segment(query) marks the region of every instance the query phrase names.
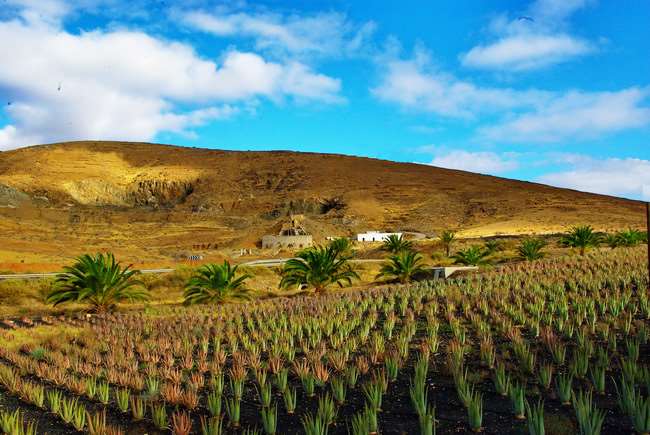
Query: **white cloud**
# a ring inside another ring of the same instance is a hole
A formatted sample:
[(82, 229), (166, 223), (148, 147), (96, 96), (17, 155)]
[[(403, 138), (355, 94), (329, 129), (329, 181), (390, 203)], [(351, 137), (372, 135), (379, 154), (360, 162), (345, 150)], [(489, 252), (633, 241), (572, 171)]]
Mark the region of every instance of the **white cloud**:
[(538, 178), (540, 182), (556, 186), (596, 193), (626, 197), (637, 199), (650, 200), (650, 161), (646, 160), (630, 158), (621, 159), (617, 158), (601, 159), (595, 159), (585, 156), (579, 158), (571, 157), (572, 168), (565, 171), (550, 173)]
[(406, 108), (453, 117), (469, 118), (480, 112), (492, 112), (542, 104), (549, 97), (548, 93), (534, 90), (520, 91), (504, 88), (479, 87), (468, 81), (460, 80), (449, 74), (437, 70), (433, 65), (428, 54), (423, 49), (416, 49), (413, 59), (383, 58), (378, 62), (382, 69), (381, 83), (372, 90), (373, 94), (381, 100), (396, 103)]
[(489, 45), (478, 45), (462, 56), (462, 63), (466, 66), (491, 69), (500, 69), (512, 71), (535, 69), (549, 65), (562, 62), (571, 58), (591, 52), (593, 48), (591, 44), (586, 41), (566, 35), (516, 35), (503, 38)]
[(480, 135), (493, 140), (511, 142), (556, 142), (572, 139), (588, 139), (623, 130), (642, 127), (650, 124), (650, 109), (647, 105), (647, 101), (650, 96), (650, 88), (630, 88), (612, 92), (584, 92), (572, 91), (557, 96), (535, 111), (518, 115), (492, 126), (485, 127), (480, 130)]
[(213, 119), (231, 116), (238, 111), (236, 106), (263, 97), (276, 101), (288, 98), (329, 102), (341, 101), (339, 80), (316, 72), (300, 62), (271, 62), (256, 54), (232, 50), (225, 52), (219, 62), (203, 59), (188, 45), (155, 38), (144, 33), (125, 30), (95, 31), (77, 34), (68, 33), (57, 25), (36, 23), (22, 19), (0, 22), (0, 85), (8, 95), (11, 105), (3, 105), (11, 123), (0, 129), (0, 150), (49, 141), (80, 139), (114, 139), (151, 140), (161, 131), (180, 132)]
[(578, 10), (584, 7), (588, 2), (583, 0), (537, 0), (521, 15), (511, 19), (502, 14), (493, 18), (489, 26), (491, 37), (488, 43), (479, 44), (460, 56), (462, 64), (468, 67), (512, 72), (542, 68), (588, 54), (596, 50), (595, 44), (567, 32), (569, 17)]
[(441, 115), (452, 118), (475, 119), (480, 115), (491, 123), (477, 128), (477, 139), (514, 143), (550, 143), (573, 139), (591, 139), (624, 130), (643, 127), (650, 124), (650, 87), (634, 87), (610, 92), (589, 92), (574, 90), (563, 92), (547, 91), (536, 89), (517, 89), (479, 86), (470, 81), (459, 79), (435, 68), (426, 52), (418, 47), (412, 59), (401, 59), (393, 53), (378, 60), (381, 75), (379, 85), (372, 89), (373, 94), (381, 100), (393, 103), (410, 110)]
[(249, 13), (209, 12), (198, 10), (182, 13), (181, 19), (186, 25), (210, 34), (222, 37), (242, 36), (254, 39), (256, 48), (294, 56), (309, 55), (341, 56), (361, 50), (375, 31), (375, 23), (368, 22), (360, 26), (352, 25), (344, 14), (332, 12), (315, 14), (310, 16), (294, 15), (285, 16), (274, 13)]
[(482, 151), (474, 152), (459, 149), (455, 149), (441, 153), (433, 158), (429, 164), (433, 166), (466, 171), (484, 174), (502, 174), (516, 169), (520, 166), (513, 153), (499, 153)]
[(16, 8), (16, 11), (23, 20), (33, 25), (56, 25), (70, 10), (70, 6), (65, 1), (59, 0), (5, 0), (5, 6)]
[(555, 25), (562, 22), (575, 12), (592, 2), (589, 0), (537, 0), (532, 3), (529, 9), (530, 14), (538, 21), (548, 24), (555, 23)]

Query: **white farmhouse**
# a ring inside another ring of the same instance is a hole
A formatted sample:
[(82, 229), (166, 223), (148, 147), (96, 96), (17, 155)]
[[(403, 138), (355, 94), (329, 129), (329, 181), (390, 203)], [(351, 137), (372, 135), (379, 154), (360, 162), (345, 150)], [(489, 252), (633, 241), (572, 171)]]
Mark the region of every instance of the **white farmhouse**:
[(378, 242), (386, 240), (389, 236), (394, 235), (401, 237), (403, 233), (390, 233), (374, 231), (367, 231), (369, 232), (361, 233), (357, 234), (357, 241), (362, 242)]

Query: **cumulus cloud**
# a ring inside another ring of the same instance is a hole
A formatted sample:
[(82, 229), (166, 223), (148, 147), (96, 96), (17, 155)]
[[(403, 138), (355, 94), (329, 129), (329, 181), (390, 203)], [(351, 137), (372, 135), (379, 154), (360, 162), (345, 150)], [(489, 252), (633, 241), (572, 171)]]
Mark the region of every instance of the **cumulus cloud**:
[(381, 100), (398, 104), (406, 108), (453, 117), (470, 118), (478, 113), (512, 109), (524, 106), (536, 106), (541, 104), (549, 97), (549, 93), (534, 90), (518, 91), (506, 88), (481, 87), (470, 82), (459, 79), (434, 67), (427, 52), (417, 47), (413, 59), (389, 58), (381, 59), (381, 80), (379, 85), (372, 89), (372, 93)]
[(455, 149), (440, 154), (434, 157), (429, 164), (433, 166), (466, 171), (484, 174), (489, 174), (493, 175), (502, 174), (516, 169), (520, 166), (513, 153), (499, 153), (483, 151), (473, 152), (459, 149)]
[(510, 142), (557, 142), (569, 139), (589, 139), (631, 128), (638, 128), (650, 124), (650, 108), (647, 104), (650, 93), (650, 89), (634, 87), (612, 92), (587, 92), (571, 91), (557, 96), (536, 111), (518, 115), (492, 126), (481, 128), (481, 134), (489, 139)]
[(514, 143), (548, 143), (559, 142), (569, 139), (590, 139), (624, 130), (642, 127), (650, 124), (650, 87), (637, 87), (605, 92), (589, 92), (574, 90), (563, 92), (534, 89), (517, 89), (479, 86), (470, 81), (457, 78), (436, 68), (425, 51), (418, 47), (412, 58), (403, 59), (392, 54), (378, 62), (380, 70), (380, 84), (372, 89), (373, 94), (381, 100), (397, 104), (405, 109), (463, 119), (477, 119), (479, 115), (488, 115), (481, 118), (490, 120), (490, 124), (477, 127), (477, 139)]
[(307, 55), (338, 56), (354, 53), (362, 49), (374, 32), (376, 25), (371, 21), (358, 26), (350, 22), (344, 14), (332, 12), (309, 15), (284, 15), (273, 13), (236, 13), (221, 11), (209, 12), (202, 10), (191, 10), (181, 14), (181, 21), (195, 29), (221, 37), (241, 36), (254, 39), (256, 49), (272, 51), (279, 54), (296, 56)]
[(70, 10), (70, 5), (64, 1), (60, 0), (5, 0), (5, 6), (14, 9), (14, 12), (21, 17), (24, 21), (34, 25), (57, 25), (60, 21)]
[(515, 71), (534, 69), (561, 62), (576, 56), (588, 53), (593, 49), (591, 44), (583, 40), (566, 35), (546, 35), (524, 34), (506, 37), (488, 45), (478, 45), (462, 56), (462, 61), (465, 66), (481, 68)]
[(650, 160), (630, 158), (619, 158), (597, 159), (586, 156), (570, 156), (571, 166), (568, 170), (550, 173), (542, 176), (538, 181), (555, 186), (596, 193), (626, 197), (637, 199), (650, 200)]
[(489, 28), (491, 41), (476, 46), (460, 56), (463, 65), (469, 67), (505, 71), (521, 71), (541, 68), (566, 61), (576, 57), (588, 54), (596, 50), (596, 45), (586, 39), (570, 34), (567, 30), (569, 17), (588, 3), (583, 0), (536, 0), (522, 15), (510, 18), (502, 14), (492, 19)]
[(48, 141), (80, 139), (114, 139), (151, 140), (161, 131), (182, 132), (212, 119), (225, 118), (237, 113), (239, 105), (263, 97), (277, 102), (287, 98), (333, 102), (341, 101), (339, 80), (313, 71), (310, 67), (296, 61), (272, 62), (255, 53), (228, 50), (217, 62), (203, 58), (188, 45), (156, 38), (142, 32), (123, 30), (85, 32), (74, 34), (66, 31), (51, 18), (46, 23), (21, 17), (0, 23), (0, 85), (9, 101), (3, 105), (11, 123), (0, 129), (0, 149), (8, 149)]

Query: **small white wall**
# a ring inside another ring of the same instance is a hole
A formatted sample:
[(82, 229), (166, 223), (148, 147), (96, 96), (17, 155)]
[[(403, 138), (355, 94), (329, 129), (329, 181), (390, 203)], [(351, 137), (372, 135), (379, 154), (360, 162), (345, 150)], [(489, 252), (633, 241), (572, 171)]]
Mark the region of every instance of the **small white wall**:
[(394, 235), (401, 237), (403, 233), (394, 233), (372, 232), (363, 233), (357, 234), (357, 241), (362, 242), (381, 242), (387, 239), (389, 236)]

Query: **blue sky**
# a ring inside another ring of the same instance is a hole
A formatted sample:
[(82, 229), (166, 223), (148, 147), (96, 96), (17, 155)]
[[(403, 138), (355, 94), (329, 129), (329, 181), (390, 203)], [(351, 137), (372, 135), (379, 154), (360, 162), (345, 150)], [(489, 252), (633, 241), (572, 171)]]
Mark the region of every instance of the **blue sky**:
[(448, 167), (633, 198), (650, 199), (650, 3), (646, 0), (610, 1), (601, 0), (455, 1), (440, 2), (404, 1), (221, 2), (194, 0), (175, 2), (167, 0), (5, 0), (0, 7), (0, 151), (54, 141), (93, 139), (149, 141), (201, 147), (244, 150), (283, 149), (351, 154)]

